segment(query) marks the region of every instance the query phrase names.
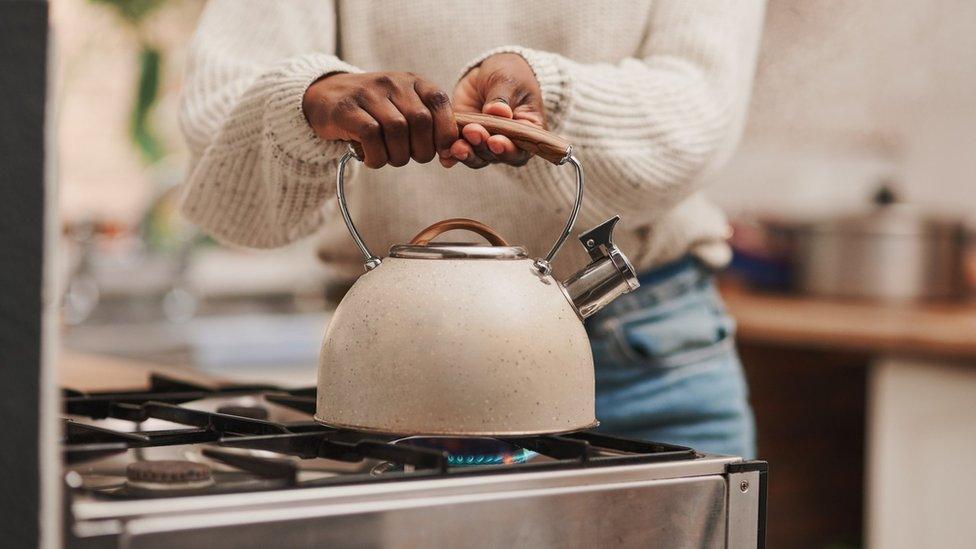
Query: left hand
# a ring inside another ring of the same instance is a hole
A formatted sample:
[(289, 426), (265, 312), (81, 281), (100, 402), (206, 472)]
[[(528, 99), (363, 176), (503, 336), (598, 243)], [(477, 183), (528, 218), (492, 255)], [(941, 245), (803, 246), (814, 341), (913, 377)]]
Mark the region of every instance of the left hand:
[[(543, 129), (547, 128), (541, 88), (530, 66), (521, 55), (510, 53), (500, 53), (487, 58), (478, 66), (469, 71), (458, 83), (454, 91), (454, 108), (456, 112), (479, 112), (508, 118)], [(450, 148), (449, 155), (441, 155), (439, 159), (442, 165), (449, 169), (459, 161), (472, 168), (481, 168), (491, 163), (504, 163), (515, 166), (524, 165), (532, 155), (518, 148), (509, 138), (501, 135), (491, 135), (481, 124), (468, 124), (461, 130), (461, 136)]]

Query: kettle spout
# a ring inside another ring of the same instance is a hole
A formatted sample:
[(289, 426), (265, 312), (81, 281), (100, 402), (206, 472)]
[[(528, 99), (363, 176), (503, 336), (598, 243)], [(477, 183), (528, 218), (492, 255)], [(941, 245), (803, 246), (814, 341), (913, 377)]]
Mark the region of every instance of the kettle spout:
[(592, 261), (582, 269), (565, 280), (562, 284), (570, 301), (582, 319), (588, 318), (619, 296), (639, 287), (636, 272), (626, 257), (614, 244), (612, 238), (613, 228), (619, 220), (619, 216), (614, 216), (596, 227), (580, 235), (579, 240), (590, 255)]

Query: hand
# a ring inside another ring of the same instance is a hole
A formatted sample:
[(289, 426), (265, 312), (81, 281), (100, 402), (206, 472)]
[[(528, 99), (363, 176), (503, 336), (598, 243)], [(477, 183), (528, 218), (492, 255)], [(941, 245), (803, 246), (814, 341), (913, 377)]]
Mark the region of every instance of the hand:
[(397, 167), (407, 164), (411, 158), (420, 163), (430, 162), (438, 151), (447, 155), (452, 144), (459, 136), (448, 95), (437, 87), (412, 73), (396, 72), (376, 72), (363, 74), (335, 73), (319, 79), (306, 90), (303, 99), (303, 112), (317, 135), (324, 140), (340, 140), (355, 141), (361, 144), (365, 157), (363, 161), (369, 168), (379, 168), (388, 163)]
[[(457, 112), (480, 112), (514, 119), (546, 130), (546, 122), (540, 86), (529, 64), (519, 55), (511, 53), (501, 53), (489, 57), (462, 77), (454, 91), (454, 107)], [(510, 139), (501, 135), (491, 135), (481, 124), (468, 124), (461, 130), (462, 138), (453, 143), (448, 155), (440, 154), (440, 163), (449, 169), (459, 161), (472, 168), (481, 168), (491, 163), (501, 162), (516, 166), (524, 165), (532, 155), (516, 147)]]

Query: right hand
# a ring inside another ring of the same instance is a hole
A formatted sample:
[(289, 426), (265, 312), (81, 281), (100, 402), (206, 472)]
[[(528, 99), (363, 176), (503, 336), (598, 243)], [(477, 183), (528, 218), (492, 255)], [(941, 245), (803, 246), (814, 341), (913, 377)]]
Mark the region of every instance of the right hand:
[(388, 163), (397, 167), (407, 164), (411, 158), (420, 163), (427, 163), (437, 155), (449, 155), (450, 147), (459, 137), (449, 96), (437, 87), (412, 73), (400, 72), (374, 72), (361, 74), (337, 73), (327, 75), (312, 84), (306, 91), (303, 98), (304, 114), (317, 135), (324, 140), (342, 140), (359, 142), (364, 152), (363, 162), (370, 168), (378, 168)]

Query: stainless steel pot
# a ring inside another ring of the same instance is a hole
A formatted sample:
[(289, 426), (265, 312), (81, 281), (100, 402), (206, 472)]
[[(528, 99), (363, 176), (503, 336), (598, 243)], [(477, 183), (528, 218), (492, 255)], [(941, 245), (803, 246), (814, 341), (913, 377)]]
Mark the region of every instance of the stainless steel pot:
[(963, 293), (962, 269), (964, 227), (961, 221), (926, 216), (910, 205), (898, 203), (890, 190), (884, 187), (876, 195), (874, 209), (864, 214), (838, 217), (801, 225), (796, 230), (796, 281), (799, 291), (819, 296), (897, 301), (956, 298)]
[[(638, 287), (635, 271), (611, 239), (616, 216), (579, 237), (593, 261), (563, 283), (551, 277), (550, 263), (574, 227), (583, 194), (583, 171), (567, 142), (546, 132), (495, 116), (458, 114), (459, 125), (478, 121), (492, 133), (506, 134), (519, 145), (556, 164), (570, 163), (576, 170), (576, 202), (563, 231), (544, 258), (531, 259), (524, 248), (510, 245), (490, 227), (469, 219), (448, 219), (420, 231), (408, 244), (393, 246), (384, 260), (371, 253), (356, 230), (346, 206), (343, 181), (346, 163), (358, 156), (352, 151), (340, 159), (337, 181), (338, 205), (353, 239), (362, 253), (366, 270), (339, 304), (324, 337), (318, 376), (317, 420), (330, 426), (396, 434), (505, 436), (569, 431), (595, 426), (593, 365), (589, 341), (581, 321), (614, 298)], [(482, 246), (431, 242), (441, 233), (460, 228), (484, 236), (490, 245)]]

